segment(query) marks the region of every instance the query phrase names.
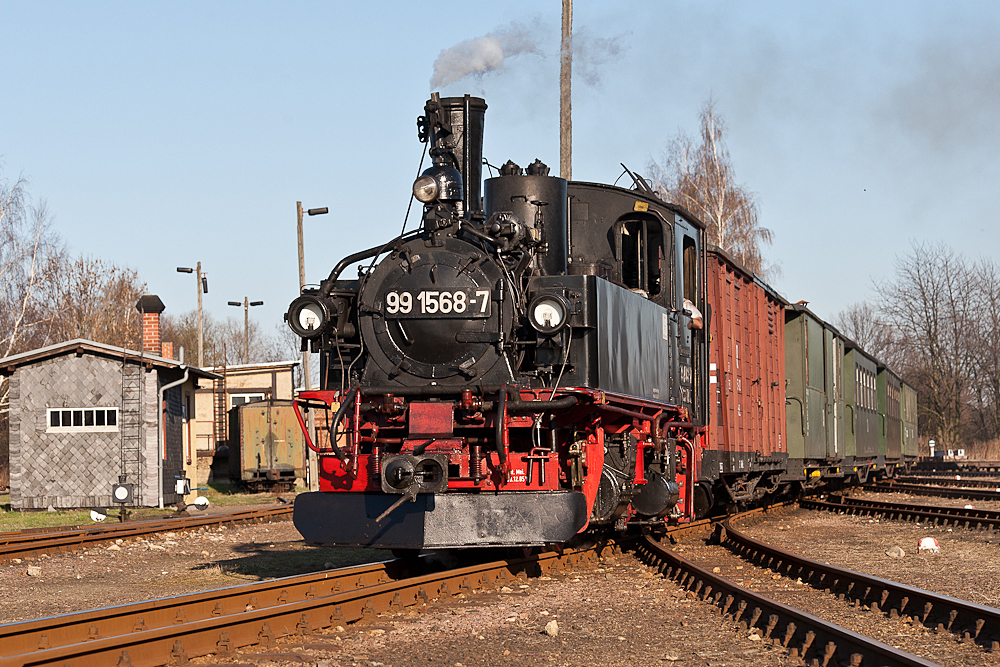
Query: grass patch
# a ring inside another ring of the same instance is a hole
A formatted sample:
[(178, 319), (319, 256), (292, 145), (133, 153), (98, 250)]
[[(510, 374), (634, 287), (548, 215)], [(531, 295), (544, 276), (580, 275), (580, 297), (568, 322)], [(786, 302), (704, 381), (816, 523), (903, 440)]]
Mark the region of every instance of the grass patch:
[(269, 504), (274, 502), (277, 495), (289, 500), (297, 493), (306, 491), (306, 488), (298, 487), (292, 492), (286, 492), (282, 493), (270, 492), (253, 493), (249, 492), (243, 487), (226, 482), (211, 482), (203, 493), (212, 504), (223, 506)]
[[(0, 532), (70, 526), (93, 525), (89, 509), (58, 510), (53, 512), (42, 510), (33, 510), (27, 511), (11, 509), (9, 494), (0, 495)], [(129, 510), (130, 518), (139, 519), (161, 518), (165, 511), (155, 508), (144, 508), (136, 510)], [(112, 509), (104, 523), (118, 522), (118, 509)]]
[[(79, 526), (94, 525), (90, 515), (91, 509), (70, 509), (51, 512), (43, 510), (11, 510), (10, 494), (2, 494), (0, 498), (0, 532), (70, 526)], [(211, 483), (203, 492), (212, 504), (222, 506), (259, 505), (273, 504), (278, 494), (290, 501), (297, 492), (307, 491), (303, 488), (296, 488), (294, 492), (281, 494), (277, 493), (249, 493), (243, 488), (227, 483)], [(162, 518), (173, 514), (173, 509), (143, 508), (129, 508), (129, 520)], [(117, 523), (119, 514), (117, 507), (111, 507), (105, 523)]]

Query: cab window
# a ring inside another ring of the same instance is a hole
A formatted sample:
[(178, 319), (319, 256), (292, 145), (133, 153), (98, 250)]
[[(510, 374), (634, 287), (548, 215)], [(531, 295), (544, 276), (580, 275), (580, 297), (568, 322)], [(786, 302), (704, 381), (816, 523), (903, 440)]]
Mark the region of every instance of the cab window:
[(663, 289), (663, 264), (664, 256), (662, 227), (659, 221), (646, 219), (627, 219), (620, 222), (620, 264), (622, 284), (629, 289), (642, 291), (649, 297), (658, 296)]

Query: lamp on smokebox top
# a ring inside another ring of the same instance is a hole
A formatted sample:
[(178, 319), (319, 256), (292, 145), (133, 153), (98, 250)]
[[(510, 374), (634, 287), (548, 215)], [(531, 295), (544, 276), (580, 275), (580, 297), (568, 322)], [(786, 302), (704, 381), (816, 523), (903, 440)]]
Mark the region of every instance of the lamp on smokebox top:
[(243, 303), (230, 301), (228, 305), (237, 307), (242, 306), (245, 312), (245, 337), (244, 360), (244, 364), (249, 364), (249, 336), (248, 311), (250, 306), (260, 306), (265, 303), (262, 301), (249, 302), (247, 297), (245, 297)]

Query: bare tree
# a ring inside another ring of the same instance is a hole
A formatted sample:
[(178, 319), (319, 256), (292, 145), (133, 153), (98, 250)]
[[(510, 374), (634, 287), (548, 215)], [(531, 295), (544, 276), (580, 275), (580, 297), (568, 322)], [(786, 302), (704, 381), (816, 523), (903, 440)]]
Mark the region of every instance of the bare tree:
[[(58, 304), (54, 297), (54, 284), (65, 258), (62, 243), (51, 227), (44, 202), (31, 207), (27, 202), (24, 179), (20, 179), (12, 185), (5, 181), (0, 181), (0, 359), (50, 342), (49, 329), (57, 311)], [(9, 391), (7, 381), (0, 381), (0, 418), (7, 419)]]
[(141, 343), (141, 321), (135, 307), (137, 301), (146, 291), (146, 284), (140, 280), (137, 271), (106, 263), (101, 260), (81, 256), (64, 268), (57, 281), (59, 311), (51, 326), (50, 335), (54, 341), (82, 338), (117, 346), (134, 348)]
[(1000, 268), (992, 260), (984, 259), (975, 265), (972, 273), (974, 289), (970, 297), (973, 306), (971, 315), (973, 322), (973, 353), (977, 361), (972, 366), (972, 387), (978, 413), (979, 435), (981, 439), (1000, 437), (1000, 337), (997, 333), (1000, 329)]
[(964, 258), (943, 244), (933, 245), (914, 243), (909, 254), (895, 260), (895, 280), (875, 286), (888, 322), (907, 342), (913, 357), (913, 373), (910, 378), (922, 394), (921, 406), (926, 414), (928, 435), (937, 437), (943, 446), (954, 446), (961, 442), (963, 418), (968, 410), (968, 403), (975, 364), (975, 274)]
[[(221, 322), (214, 319), (207, 311), (203, 318), (205, 362), (209, 366), (234, 365), (243, 364), (246, 335), (243, 318), (231, 317)], [(259, 363), (299, 358), (300, 353), (290, 357), (287, 342), (275, 336), (268, 335), (258, 322), (249, 320), (249, 350), (251, 363)], [(175, 347), (182, 346), (188, 351), (197, 349), (197, 314), (195, 310), (177, 315), (166, 315), (162, 321), (162, 340), (174, 343)]]
[(895, 333), (893, 328), (886, 320), (881, 308), (874, 304), (862, 301), (850, 305), (838, 313), (833, 323), (842, 333), (860, 346), (863, 351), (886, 364), (898, 372), (906, 367), (906, 350), (903, 340)]
[(772, 231), (760, 225), (757, 196), (736, 181), (735, 172), (725, 141), (725, 124), (716, 111), (714, 100), (709, 99), (700, 113), (700, 138), (696, 140), (682, 132), (668, 144), (662, 167), (654, 162), (651, 167), (657, 192), (664, 199), (681, 205), (700, 218), (707, 226), (708, 241), (730, 253), (751, 270), (762, 275), (766, 274), (761, 246), (773, 241)]

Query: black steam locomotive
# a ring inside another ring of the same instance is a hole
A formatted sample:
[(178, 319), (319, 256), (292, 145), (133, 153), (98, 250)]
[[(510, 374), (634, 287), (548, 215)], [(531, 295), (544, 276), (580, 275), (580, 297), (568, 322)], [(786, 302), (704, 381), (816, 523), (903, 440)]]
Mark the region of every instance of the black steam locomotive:
[[(309, 445), (320, 454), (320, 491), (297, 497), (294, 524), (310, 543), (402, 549), (562, 543), (593, 526), (616, 530), (684, 521), (780, 495), (888, 476), (917, 458), (916, 391), (888, 368), (801, 304), (790, 304), (721, 249), (703, 247), (704, 225), (680, 207), (659, 200), (645, 181), (630, 172), (633, 188), (565, 181), (537, 160), (524, 169), (508, 161), (480, 195), (484, 101), (470, 96), (443, 99), (433, 95), (418, 122), (420, 140), (429, 144), (433, 165), (413, 183), (413, 196), (424, 204), (421, 229), (341, 260), (317, 290), (306, 290), (293, 301), (285, 318), (304, 343), (321, 357), (321, 390), (301, 394), (297, 404), (326, 409), (329, 438)], [(357, 279), (341, 277), (346, 267), (361, 262)]]
[[(418, 133), (434, 164), (413, 183), (413, 195), (424, 205), (421, 228), (342, 259), (317, 289), (306, 289), (291, 305), (285, 319), (321, 361), (321, 390), (301, 393), (298, 405), (329, 410), (327, 439), (309, 445), (320, 454), (320, 491), (297, 497), (294, 522), (307, 541), (319, 544), (400, 548), (561, 544), (589, 527), (684, 520), (693, 516), (695, 475), (705, 403), (706, 351), (702, 333), (688, 327), (695, 309), (701, 307), (702, 224), (679, 207), (660, 201), (642, 178), (633, 175), (634, 189), (563, 180), (537, 160), (525, 169), (508, 161), (480, 192), (485, 101), (474, 97), (441, 98), (435, 93), (418, 120)], [(347, 267), (360, 263), (357, 278), (342, 276)]]

